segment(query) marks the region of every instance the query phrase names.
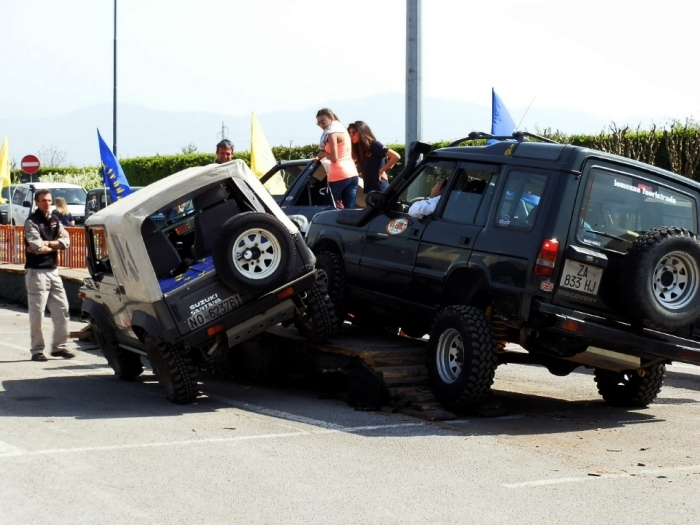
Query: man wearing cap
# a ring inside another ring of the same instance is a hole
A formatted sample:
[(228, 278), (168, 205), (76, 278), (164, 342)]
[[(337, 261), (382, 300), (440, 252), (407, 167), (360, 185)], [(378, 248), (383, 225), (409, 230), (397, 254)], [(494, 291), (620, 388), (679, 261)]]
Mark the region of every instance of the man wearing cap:
[(233, 159), (235, 153), (233, 143), (227, 139), (222, 139), (216, 146), (216, 163), (221, 164), (229, 161)]
[(35, 194), (36, 211), (29, 216), (25, 223), (26, 270), (25, 281), (27, 291), (32, 361), (48, 361), (43, 352), (45, 347), (42, 324), (45, 308), (49, 308), (54, 328), (50, 356), (68, 359), (75, 355), (62, 347), (69, 341), (69, 305), (62, 281), (57, 269), (58, 251), (65, 250), (70, 244), (69, 235), (59, 220), (51, 214), (52, 196), (50, 190), (38, 190)]

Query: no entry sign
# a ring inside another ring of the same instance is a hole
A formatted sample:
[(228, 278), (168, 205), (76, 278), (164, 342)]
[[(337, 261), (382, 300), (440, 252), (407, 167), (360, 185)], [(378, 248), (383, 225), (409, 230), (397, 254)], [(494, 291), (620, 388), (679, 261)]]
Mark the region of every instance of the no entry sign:
[(40, 161), (36, 156), (32, 155), (27, 155), (22, 158), (21, 163), (21, 168), (25, 173), (30, 175), (35, 173), (39, 170), (40, 166)]

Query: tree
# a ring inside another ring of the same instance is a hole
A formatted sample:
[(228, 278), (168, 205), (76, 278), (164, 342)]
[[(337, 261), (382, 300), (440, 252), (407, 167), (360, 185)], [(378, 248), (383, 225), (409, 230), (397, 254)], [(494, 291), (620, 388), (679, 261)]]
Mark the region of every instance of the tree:
[(49, 147), (45, 147), (40, 149), (37, 155), (41, 163), (42, 167), (59, 167), (65, 164), (67, 153), (64, 151), (57, 149), (54, 145)]
[(184, 154), (193, 154), (198, 152), (198, 147), (192, 142), (181, 148), (181, 153)]

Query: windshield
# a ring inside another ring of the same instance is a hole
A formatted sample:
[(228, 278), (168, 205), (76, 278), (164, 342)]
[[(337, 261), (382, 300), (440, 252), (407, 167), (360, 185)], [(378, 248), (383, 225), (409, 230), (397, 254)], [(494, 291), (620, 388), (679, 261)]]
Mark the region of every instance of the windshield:
[(601, 170), (593, 170), (579, 218), (577, 237), (580, 242), (599, 247), (623, 252), (627, 252), (636, 238), (642, 233), (654, 228), (666, 226), (676, 226), (697, 232), (695, 217), (697, 213), (695, 201), (687, 196), (650, 180)]
[(51, 192), (54, 202), (59, 197), (63, 197), (66, 201), (66, 205), (79, 205), (84, 206), (86, 202), (86, 191), (81, 188), (51, 188)]
[(3, 187), (0, 194), (1, 196), (0, 202), (3, 201), (7, 203), (11, 200), (10, 197), (10, 190), (15, 188), (14, 187), (14, 186), (10, 187)]
[(309, 164), (305, 164), (301, 165), (291, 165), (283, 167), (273, 174), (265, 179), (264, 186), (273, 197), (280, 197), (284, 195), (296, 179), (306, 168)]

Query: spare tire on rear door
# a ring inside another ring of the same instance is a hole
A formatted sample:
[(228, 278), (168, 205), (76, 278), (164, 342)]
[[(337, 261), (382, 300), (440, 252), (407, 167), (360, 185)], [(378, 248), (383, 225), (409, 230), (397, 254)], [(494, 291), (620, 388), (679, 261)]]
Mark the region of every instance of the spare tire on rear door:
[(700, 316), (700, 242), (695, 234), (685, 229), (676, 227), (663, 227), (651, 230), (639, 236), (626, 255), (621, 277), (619, 290), (630, 317), (634, 324), (661, 331), (675, 331), (694, 323)]
[(296, 251), (292, 236), (284, 225), (275, 217), (264, 213), (248, 212), (234, 216), (223, 224), (218, 232), (213, 250), (213, 262), (218, 275), (227, 286), (236, 291), (245, 292), (261, 292), (271, 290), (285, 283), (294, 265)]

